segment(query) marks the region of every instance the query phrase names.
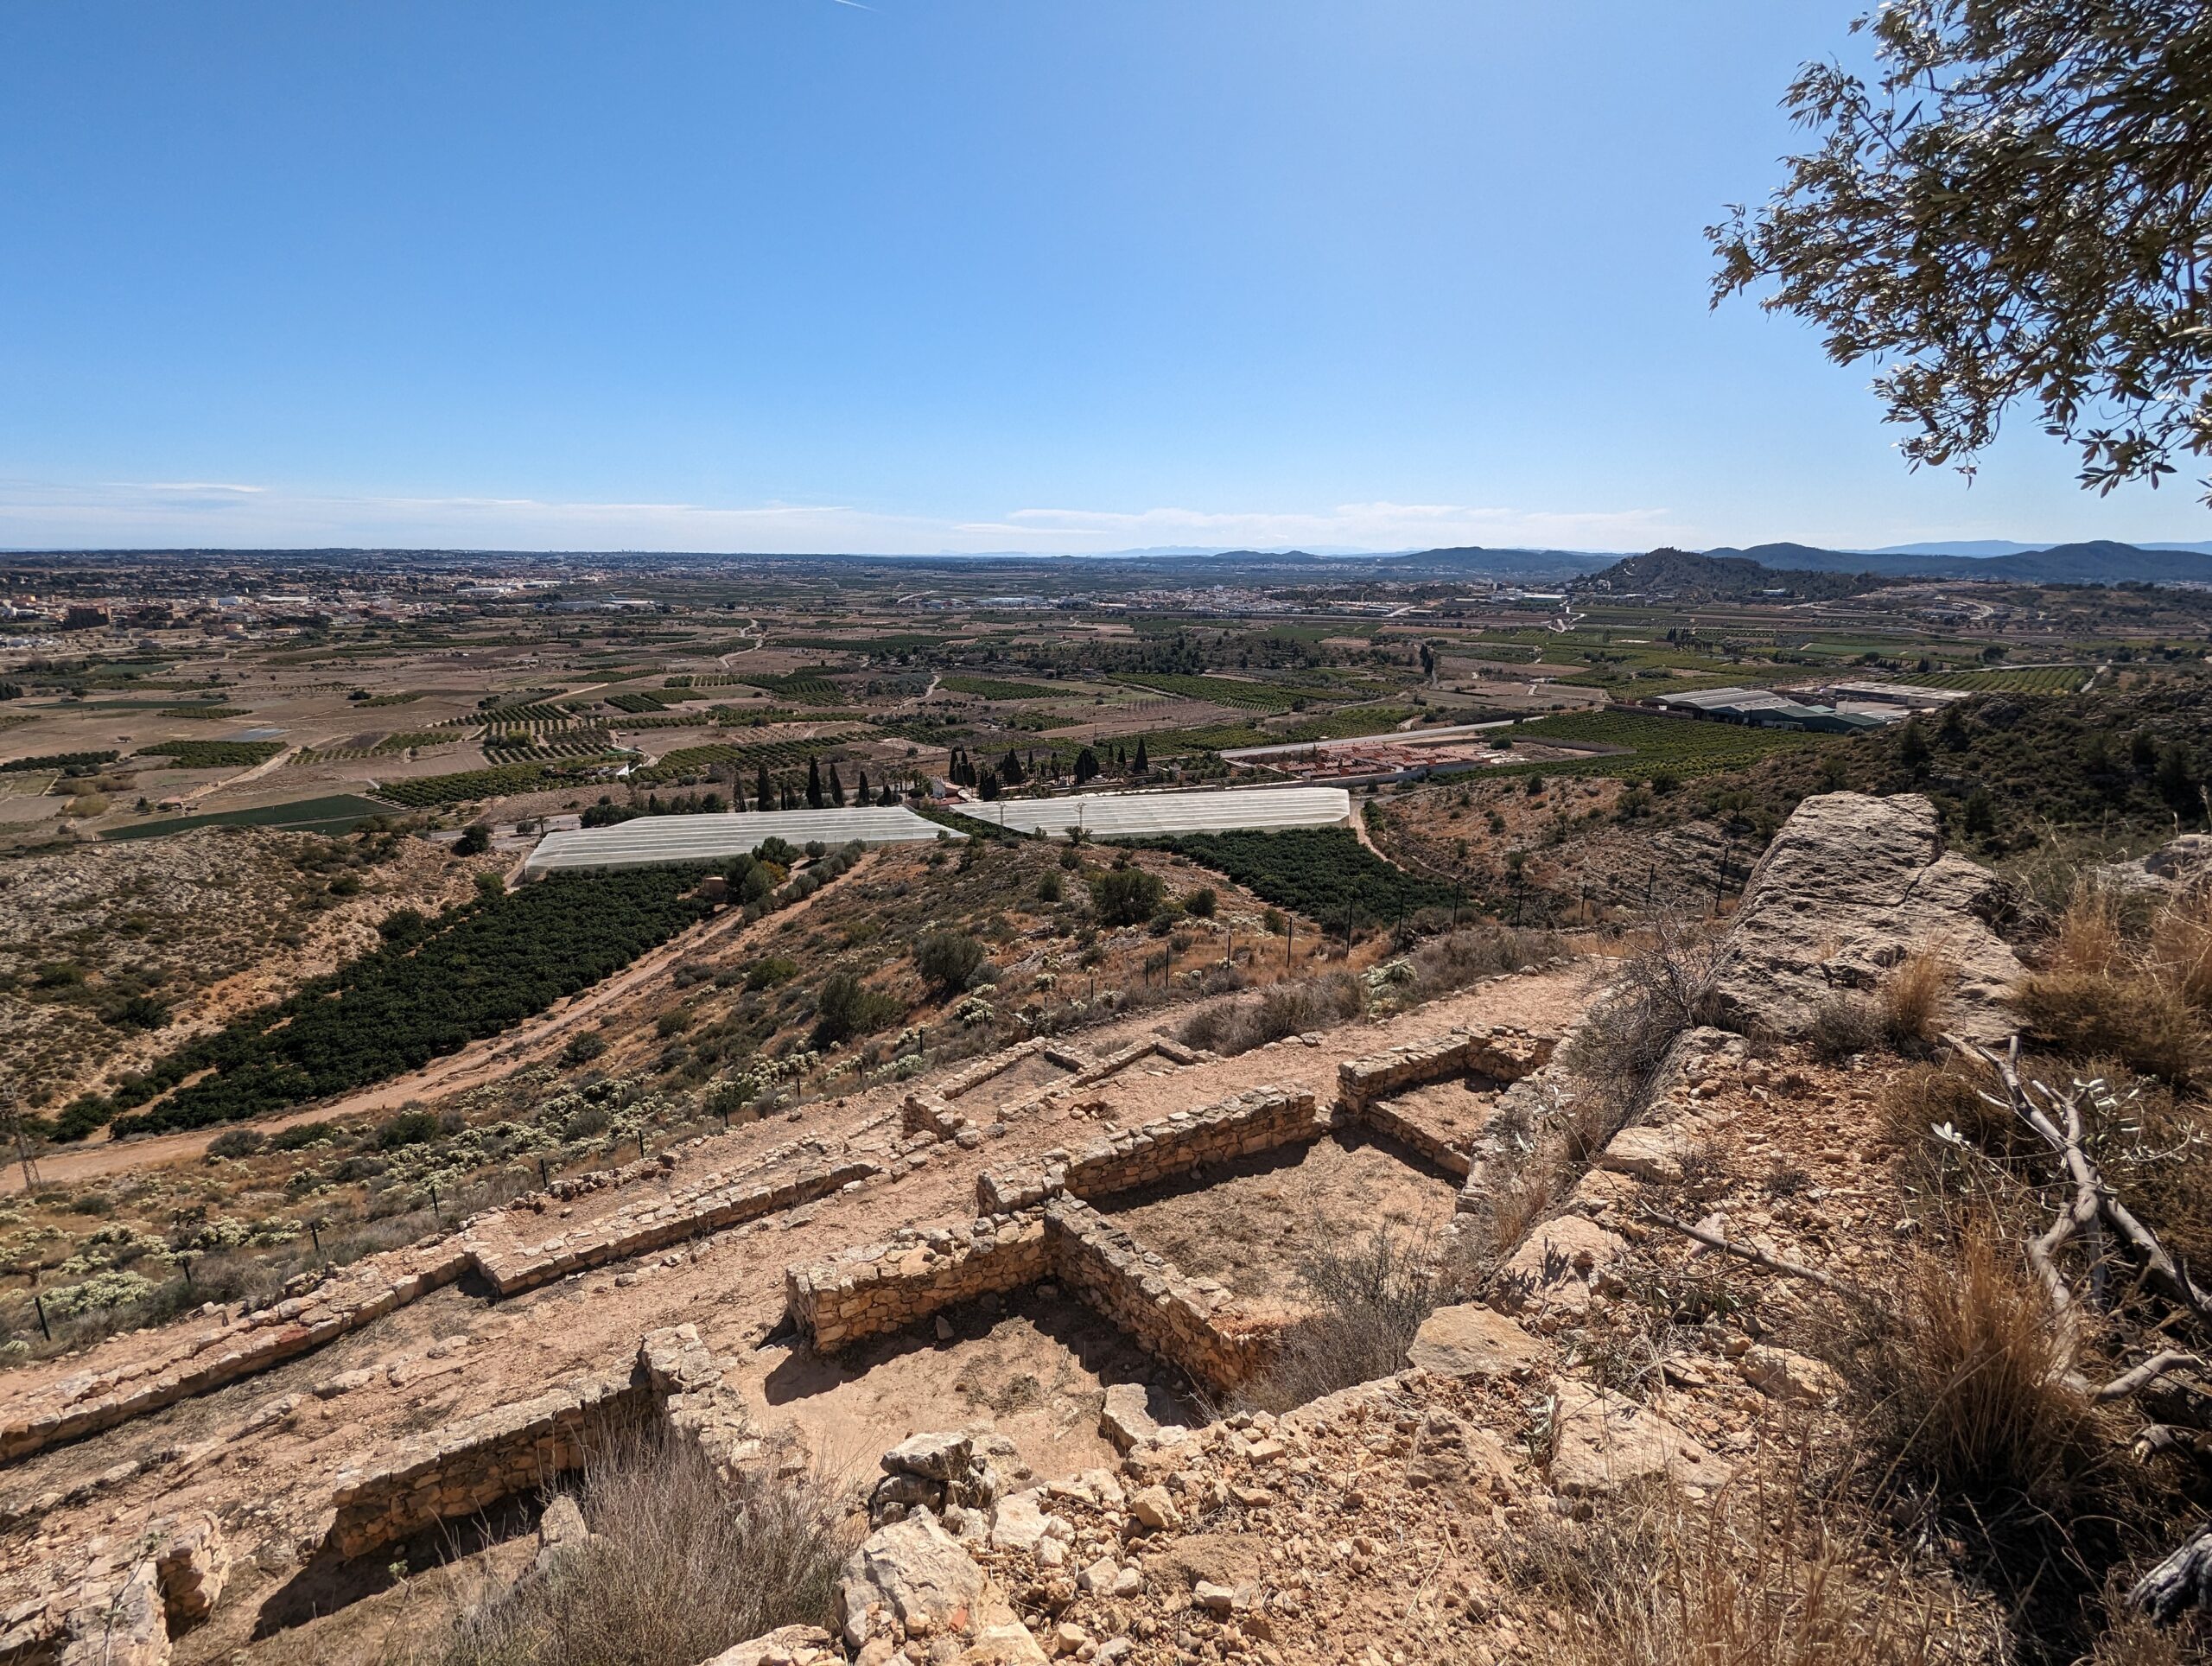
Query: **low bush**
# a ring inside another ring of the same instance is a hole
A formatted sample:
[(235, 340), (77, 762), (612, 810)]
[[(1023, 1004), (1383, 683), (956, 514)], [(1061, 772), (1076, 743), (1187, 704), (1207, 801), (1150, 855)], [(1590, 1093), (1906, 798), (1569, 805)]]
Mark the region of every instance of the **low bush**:
[(1312, 1310), (1281, 1332), (1267, 1367), (1237, 1391), (1236, 1401), (1242, 1408), (1281, 1413), (1342, 1389), (1392, 1374), (1404, 1367), (1406, 1353), (1421, 1326), (1436, 1308), (1471, 1294), (1427, 1245), (1403, 1242), (1381, 1229), (1357, 1248), (1316, 1250), (1298, 1264)]
[(1184, 1044), (1231, 1057), (1277, 1040), (1331, 1027), (1358, 1014), (1364, 1009), (1364, 995), (1357, 977), (1338, 970), (1313, 978), (1270, 986), (1255, 999), (1223, 1003), (1203, 1008), (1185, 1021), (1178, 1034)]
[(595, 1060), (607, 1052), (608, 1044), (604, 1035), (594, 1031), (584, 1031), (571, 1036), (562, 1050), (561, 1060), (564, 1066), (574, 1069)]
[(590, 1536), (546, 1577), (526, 1579), (473, 1607), (427, 1658), (440, 1666), (694, 1666), (741, 1642), (786, 1625), (831, 1626), (836, 1578), (853, 1537), (834, 1488), (808, 1473), (787, 1478), (770, 1466), (747, 1469), (730, 1491), (695, 1444), (663, 1433), (643, 1431), (608, 1442), (587, 1462), (579, 1497)]
[(982, 944), (965, 932), (941, 931), (925, 933), (916, 941), (913, 955), (917, 970), (927, 984), (940, 994), (951, 995), (963, 990), (987, 956)]

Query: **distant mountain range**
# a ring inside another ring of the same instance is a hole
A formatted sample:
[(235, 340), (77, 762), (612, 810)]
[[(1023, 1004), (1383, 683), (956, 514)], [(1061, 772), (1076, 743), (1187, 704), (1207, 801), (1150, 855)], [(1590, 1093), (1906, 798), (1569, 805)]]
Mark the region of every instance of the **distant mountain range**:
[(1789, 543), (1760, 544), (1745, 549), (1723, 548), (1704, 552), (1716, 557), (1741, 557), (1778, 569), (1872, 574), (1892, 578), (1922, 577), (2084, 584), (2196, 582), (2212, 583), (2212, 554), (2186, 550), (2149, 549), (2111, 541), (2092, 541), (1986, 557), (1933, 554), (1836, 551)]
[[(1980, 558), (2033, 553), (2051, 546), (2009, 540), (1986, 539), (1928, 542), (1881, 547), (1867, 553), (1884, 555), (1926, 556), (1957, 556)], [(2154, 540), (2138, 542), (2133, 547), (2145, 550), (2177, 550), (2212, 554), (2212, 541), (2173, 541)]]

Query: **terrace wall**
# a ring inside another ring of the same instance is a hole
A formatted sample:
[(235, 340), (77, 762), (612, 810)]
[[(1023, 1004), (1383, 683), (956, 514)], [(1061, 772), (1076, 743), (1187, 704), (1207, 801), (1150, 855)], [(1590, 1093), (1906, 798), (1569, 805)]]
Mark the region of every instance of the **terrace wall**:
[[(503, 1296), (810, 1200), (879, 1173), (876, 1163), (823, 1157), (770, 1179), (756, 1178), (775, 1158), (733, 1180), (716, 1174), (651, 1204), (626, 1209), (535, 1246), (521, 1243), (515, 1227), (533, 1212), (528, 1202), (474, 1218), (458, 1234), (365, 1257), (308, 1291), (262, 1310), (156, 1342), (157, 1351), (108, 1370), (79, 1372), (0, 1404), (0, 1463), (107, 1429), (309, 1353), (475, 1271)], [(656, 1158), (627, 1166), (613, 1177), (618, 1182), (664, 1174), (665, 1163)], [(593, 1188), (563, 1180), (570, 1196)]]
[(321, 1542), (341, 1557), (351, 1558), (404, 1540), (441, 1523), (474, 1514), (582, 1467), (593, 1448), (609, 1434), (663, 1415), (727, 1466), (759, 1449), (738, 1396), (721, 1389), (721, 1371), (690, 1326), (647, 1333), (634, 1360), (619, 1369), (577, 1377), (531, 1400), (504, 1405), (405, 1441), (371, 1468), (338, 1475)]
[(785, 1275), (787, 1310), (822, 1352), (833, 1353), (866, 1338), (895, 1332), (961, 1301), (1016, 1288), (1049, 1276), (1050, 1268), (1042, 1220), (1032, 1214), (996, 1217), (927, 1234), (910, 1229), (892, 1241), (848, 1251), (827, 1262), (787, 1268)]
[(593, 1440), (647, 1413), (653, 1399), (649, 1382), (633, 1367), (583, 1377), (531, 1400), (504, 1405), (419, 1437), (370, 1472), (340, 1473), (332, 1496), (332, 1517), (322, 1542), (347, 1559), (399, 1542), (443, 1521), (466, 1517), (582, 1467)]
[(1188, 1173), (1196, 1167), (1319, 1137), (1330, 1129), (1309, 1091), (1270, 1085), (1252, 1089), (1212, 1106), (1177, 1113), (1137, 1129), (1115, 1134), (1074, 1154), (1048, 1153), (1037, 1161), (982, 1173), (977, 1181), (979, 1205), (986, 1214), (1032, 1206), (1064, 1192), (1077, 1198), (1101, 1197)]
[(1044, 1217), (1054, 1270), (1064, 1284), (1127, 1333), (1138, 1345), (1216, 1391), (1225, 1391), (1249, 1379), (1263, 1364), (1272, 1342), (1272, 1330), (1243, 1325), (1231, 1298), (1200, 1289), (1158, 1255), (1144, 1250), (1129, 1233), (1075, 1197), (1060, 1197), (1047, 1205)]

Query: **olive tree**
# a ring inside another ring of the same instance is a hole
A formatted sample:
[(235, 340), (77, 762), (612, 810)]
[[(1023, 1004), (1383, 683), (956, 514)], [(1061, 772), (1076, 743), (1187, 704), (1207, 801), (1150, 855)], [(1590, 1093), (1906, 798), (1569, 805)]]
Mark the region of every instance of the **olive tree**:
[(1867, 79), (1830, 62), (1803, 67), (1783, 105), (1819, 142), (1787, 162), (1787, 183), (1756, 212), (1738, 206), (1707, 232), (1719, 257), (1714, 301), (1770, 283), (1762, 304), (1813, 321), (1838, 364), (1874, 360), (1889, 420), (1916, 429), (1902, 448), (1911, 464), (1954, 465), (1968, 473), (2012, 405), (2031, 406), (2045, 430), (2079, 448), (2082, 484), (2104, 493), (2129, 480), (2158, 483), (2181, 457), (2212, 451), (2212, 319), (2205, 287), (2212, 170), (2212, 11), (2197, 0), (1892, 0), (1852, 26), (1872, 37), (1878, 70)]

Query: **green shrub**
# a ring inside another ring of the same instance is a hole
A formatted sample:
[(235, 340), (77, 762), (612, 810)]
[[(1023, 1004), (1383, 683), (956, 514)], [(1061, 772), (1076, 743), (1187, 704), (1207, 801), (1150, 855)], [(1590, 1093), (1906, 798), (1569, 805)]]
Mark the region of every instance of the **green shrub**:
[(983, 945), (974, 938), (960, 932), (937, 932), (926, 933), (915, 943), (914, 957), (917, 969), (925, 982), (941, 992), (950, 994), (962, 990), (986, 957)]
[(1090, 881), (1093, 902), (1103, 922), (1110, 925), (1129, 925), (1147, 920), (1157, 911), (1166, 892), (1160, 879), (1133, 865), (1095, 875)]
[(379, 1149), (389, 1150), (435, 1141), (442, 1132), (439, 1118), (428, 1110), (403, 1112), (378, 1125), (375, 1142)]

